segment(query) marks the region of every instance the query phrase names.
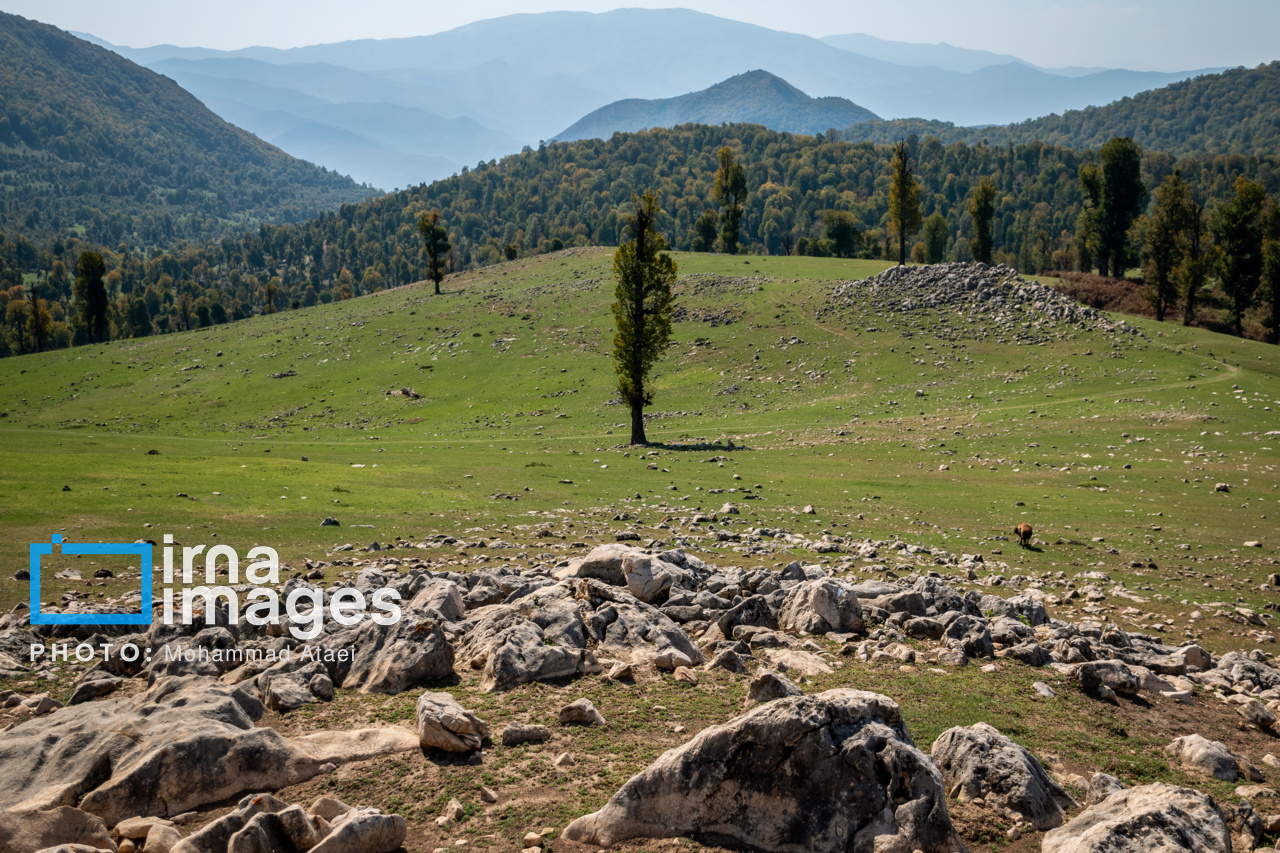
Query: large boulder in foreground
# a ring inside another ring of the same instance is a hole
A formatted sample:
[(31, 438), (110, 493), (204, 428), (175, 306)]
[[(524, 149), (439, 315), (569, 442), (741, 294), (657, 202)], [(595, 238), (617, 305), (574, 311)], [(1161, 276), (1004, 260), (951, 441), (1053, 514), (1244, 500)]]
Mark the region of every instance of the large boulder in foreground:
[(969, 727), (955, 727), (946, 731), (936, 739), (931, 748), (931, 755), (942, 774), (948, 795), (965, 802), (981, 798), (989, 805), (1014, 817), (1023, 818), (1038, 830), (1052, 829), (1063, 824), (1065, 810), (1078, 805), (1046, 772), (1034, 756), (988, 724), (979, 723)]
[(861, 607), (855, 591), (852, 586), (830, 578), (803, 581), (789, 590), (778, 617), (779, 628), (803, 634), (860, 633), (863, 629), (863, 619)]
[(1194, 790), (1160, 783), (1117, 791), (1086, 810), (1064, 825), (1047, 833), (1042, 840), (1041, 853), (1173, 853), (1177, 851), (1193, 851), (1197, 853), (1229, 853), (1232, 849), (1229, 832), (1223, 815), (1210, 796)]
[(885, 695), (839, 688), (816, 695), (780, 699), (758, 707), (724, 724), (706, 729), (688, 743), (663, 754), (654, 764), (627, 782), (600, 811), (574, 820), (563, 833), (566, 839), (605, 847), (632, 838), (690, 837), (705, 843), (739, 846), (761, 851), (831, 853), (856, 851), (958, 853), (965, 850), (949, 819), (940, 774), (930, 759), (913, 745), (897, 705)]
[(262, 713), (262, 705), (241, 691), (205, 677), (164, 677), (145, 693), (67, 707), (13, 728), (0, 739), (0, 764), (5, 774), (0, 789), (0, 808), (49, 809), (71, 804), (102, 819), (108, 827), (133, 816), (171, 816), (251, 790), (272, 790), (311, 779), (325, 766), (418, 749), (418, 737), (403, 726), (325, 733), (289, 738), (270, 728), (253, 725)]

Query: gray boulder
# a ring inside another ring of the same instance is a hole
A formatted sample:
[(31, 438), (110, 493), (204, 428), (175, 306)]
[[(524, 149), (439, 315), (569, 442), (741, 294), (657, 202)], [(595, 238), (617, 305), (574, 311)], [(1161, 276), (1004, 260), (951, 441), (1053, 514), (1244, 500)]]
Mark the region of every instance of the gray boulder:
[(1098, 692), (1102, 686), (1119, 694), (1136, 695), (1142, 687), (1142, 677), (1121, 660), (1100, 660), (1082, 663), (1075, 666), (1068, 676), (1087, 692)]
[(12, 810), (0, 811), (0, 850), (15, 853), (29, 853), (46, 848), (65, 846), (83, 846), (91, 849), (115, 851), (116, 847), (105, 824), (99, 817), (69, 806), (43, 810)]
[(316, 733), (291, 739), (270, 728), (253, 725), (264, 711), (260, 703), (236, 689), (205, 678), (164, 678), (145, 693), (67, 707), (15, 727), (0, 738), (0, 767), (4, 767), (4, 784), (0, 786), (0, 808), (47, 809), (72, 802), (111, 826), (136, 815), (171, 816), (251, 790), (275, 789), (309, 780), (325, 766), (417, 749), (417, 737), (402, 727)]
[(644, 603), (654, 603), (666, 600), (670, 588), (686, 576), (687, 572), (658, 558), (639, 552), (625, 555), (622, 564), (622, 570), (628, 592)]
[(429, 612), (425, 616), (405, 609), (399, 622), (384, 626), (369, 620), (362, 623), (348, 644), (356, 650), (354, 659), (340, 683), (343, 688), (358, 688), (361, 693), (397, 694), (431, 680), (443, 679), (453, 674), (454, 650), (443, 629), (442, 618)]
[(682, 746), (665, 752), (656, 762), (626, 783), (600, 811), (576, 819), (563, 832), (567, 840), (607, 847), (632, 838), (690, 837), (706, 843), (742, 846), (759, 851), (830, 853), (868, 850), (934, 853), (960, 853), (966, 849), (955, 833), (948, 814), (940, 775), (929, 758), (913, 746), (897, 705), (885, 696), (842, 688), (811, 696), (781, 699), (762, 705), (723, 725), (708, 728)]
[(1099, 772), (1093, 774), (1088, 784), (1086, 805), (1091, 806), (1103, 801), (1112, 794), (1124, 789), (1123, 784), (1114, 776)]
[(964, 802), (979, 799), (1013, 817), (1024, 819), (1040, 831), (1062, 825), (1065, 810), (1078, 805), (1046, 772), (1034, 756), (985, 722), (968, 727), (955, 727), (944, 732), (932, 745), (931, 755), (942, 774), (948, 795)]
[(427, 692), (419, 698), (416, 709), (420, 745), (425, 749), (435, 748), (450, 752), (467, 752), (479, 749), (490, 733), (486, 723), (469, 710), (462, 707), (450, 694), (441, 692)]
[(863, 629), (863, 619), (858, 597), (848, 584), (828, 578), (800, 582), (788, 591), (778, 615), (778, 628), (803, 634), (860, 633)]
[(642, 551), (631, 546), (615, 543), (610, 543), (596, 547), (584, 557), (572, 560), (568, 566), (552, 573), (556, 580), (593, 578), (615, 586), (626, 586), (627, 583), (623, 567), (624, 560), (631, 554), (643, 555)]
[(1164, 750), (1169, 757), (1184, 767), (1210, 776), (1216, 779), (1230, 782), (1240, 778), (1255, 782), (1263, 781), (1261, 772), (1246, 759), (1230, 750), (1225, 744), (1205, 738), (1198, 734), (1193, 734), (1174, 739)]
[(774, 672), (766, 671), (753, 679), (749, 686), (747, 703), (762, 703), (781, 698), (804, 696), (803, 691), (783, 675)]
[(1193, 851), (1197, 853), (1231, 853), (1232, 848), (1229, 831), (1222, 813), (1210, 796), (1194, 790), (1160, 783), (1117, 791), (1044, 836), (1041, 846), (1042, 853), (1172, 853), (1176, 851)]
[(546, 726), (534, 724), (511, 723), (504, 727), (502, 734), (502, 745), (509, 747), (531, 742), (536, 743), (549, 740), (552, 736), (551, 730)]
[(588, 726), (595, 725), (602, 726), (606, 725), (606, 721), (602, 714), (597, 710), (591, 701), (585, 698), (579, 698), (561, 709), (558, 716), (559, 722), (563, 725), (584, 725)]

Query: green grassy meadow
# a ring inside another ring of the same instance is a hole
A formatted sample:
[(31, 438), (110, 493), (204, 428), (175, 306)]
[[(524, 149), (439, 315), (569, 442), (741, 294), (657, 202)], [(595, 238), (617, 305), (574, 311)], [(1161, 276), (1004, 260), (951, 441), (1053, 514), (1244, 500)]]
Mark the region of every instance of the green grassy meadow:
[[(27, 543), (61, 532), (72, 541), (131, 541), (171, 532), (183, 543), (272, 544), (287, 563), (322, 557), (333, 546), (481, 531), (524, 543), (541, 527), (570, 554), (627, 529), (670, 542), (661, 520), (714, 511), (729, 500), (743, 509), (736, 524), (781, 529), (808, 537), (895, 538), (956, 553), (994, 553), (1025, 574), (1103, 568), (1134, 591), (1196, 602), (1209, 595), (1261, 609), (1273, 595), (1259, 588), (1276, 563), (1280, 494), (1280, 425), (1280, 347), (1130, 318), (1145, 337), (1080, 333), (1039, 345), (935, 337), (940, 318), (931, 309), (886, 316), (824, 309), (836, 283), (876, 274), (884, 262), (679, 254), (678, 316), (669, 353), (657, 370), (649, 450), (627, 447), (629, 415), (613, 395), (610, 250), (590, 248), (516, 261), (447, 279), (440, 297), (423, 284), (210, 329), (0, 360), (0, 506), (8, 533), (0, 551), (0, 607), (25, 597), (26, 585), (9, 578), (27, 562)], [(759, 564), (712, 537), (700, 551), (714, 563)], [(1033, 524), (1044, 546), (1024, 551), (1008, 540), (1019, 521)], [(522, 547), (493, 556), (518, 563), (565, 555)], [(319, 527), (332, 514), (343, 527)]]

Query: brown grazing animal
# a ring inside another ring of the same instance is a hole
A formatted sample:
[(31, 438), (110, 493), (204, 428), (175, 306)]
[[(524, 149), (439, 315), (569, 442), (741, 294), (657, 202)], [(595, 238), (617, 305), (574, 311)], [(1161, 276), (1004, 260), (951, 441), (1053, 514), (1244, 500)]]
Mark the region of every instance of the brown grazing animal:
[(1030, 541), (1033, 534), (1033, 527), (1025, 522), (1018, 524), (1014, 531), (1020, 537), (1020, 545), (1025, 548), (1029, 546)]

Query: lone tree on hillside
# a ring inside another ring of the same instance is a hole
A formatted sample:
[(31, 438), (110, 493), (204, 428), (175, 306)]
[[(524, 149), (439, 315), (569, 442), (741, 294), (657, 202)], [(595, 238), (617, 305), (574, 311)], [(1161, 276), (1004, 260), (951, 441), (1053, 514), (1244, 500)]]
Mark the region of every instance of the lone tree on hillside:
[(718, 151), (719, 167), (716, 174), (713, 187), (713, 197), (722, 207), (720, 244), (723, 252), (731, 255), (737, 253), (740, 224), (748, 194), (744, 167), (735, 160), (732, 149), (726, 145)]
[(1242, 177), (1236, 179), (1234, 197), (1218, 209), (1213, 221), (1214, 238), (1220, 253), (1217, 265), (1217, 271), (1222, 289), (1230, 304), (1230, 312), (1234, 331), (1237, 336), (1243, 336), (1243, 316), (1252, 304), (1259, 288), (1263, 264), (1262, 212), (1266, 200), (1265, 189), (1260, 185)]
[(652, 403), (652, 389), (648, 385), (649, 372), (667, 348), (671, 332), (673, 301), (671, 285), (676, 276), (676, 262), (665, 252), (666, 243), (656, 230), (658, 211), (656, 198), (651, 192), (635, 202), (636, 211), (631, 223), (634, 239), (619, 246), (615, 253), (613, 267), (617, 282), (612, 310), (617, 328), (612, 356), (618, 379), (618, 392), (631, 411), (631, 445), (647, 445), (643, 416), (644, 407)]
[(1144, 276), (1147, 282), (1147, 297), (1155, 310), (1157, 321), (1163, 321), (1166, 312), (1176, 307), (1178, 296), (1177, 269), (1182, 262), (1186, 248), (1185, 234), (1189, 229), (1194, 206), (1189, 188), (1177, 171), (1167, 176), (1154, 193), (1155, 203), (1148, 219), (1144, 247)]
[(990, 177), (983, 177), (973, 189), (968, 207), (974, 225), (974, 236), (970, 243), (970, 248), (974, 261), (990, 265), (992, 261), (993, 238), (992, 225), (995, 210), (994, 201), (997, 191), (996, 186)]
[(894, 145), (891, 164), (892, 178), (889, 201), (889, 213), (892, 232), (898, 241), (899, 266), (905, 265), (907, 254), (906, 244), (910, 235), (915, 233), (921, 228), (920, 188), (911, 173), (906, 143), (901, 141)]
[(77, 317), (78, 323), (85, 331), (89, 342), (102, 342), (109, 339), (109, 328), (108, 315), (109, 299), (104, 279), (107, 272), (105, 263), (101, 255), (95, 252), (84, 252), (78, 257), (77, 268), (78, 274), (74, 284), (74, 295), (78, 310)]
[(1132, 139), (1117, 137), (1108, 141), (1099, 151), (1098, 164), (1086, 164), (1080, 167), (1079, 176), (1085, 204), (1080, 221), (1080, 230), (1095, 251), (1100, 276), (1124, 277), (1128, 255), (1128, 231), (1143, 208), (1147, 194), (1140, 172), (1142, 150)]
[(418, 229), (424, 240), (424, 249), (428, 258), (427, 277), (433, 282), (435, 294), (440, 295), (440, 284), (444, 277), (447, 259), (452, 246), (448, 238), (448, 230), (440, 223), (441, 213), (436, 209), (422, 215), (418, 221)]

